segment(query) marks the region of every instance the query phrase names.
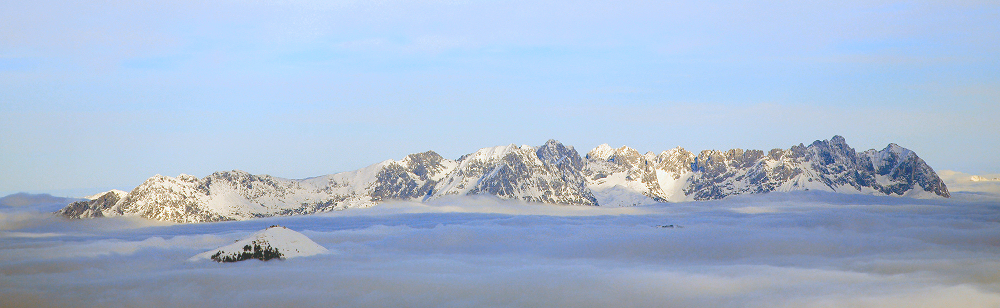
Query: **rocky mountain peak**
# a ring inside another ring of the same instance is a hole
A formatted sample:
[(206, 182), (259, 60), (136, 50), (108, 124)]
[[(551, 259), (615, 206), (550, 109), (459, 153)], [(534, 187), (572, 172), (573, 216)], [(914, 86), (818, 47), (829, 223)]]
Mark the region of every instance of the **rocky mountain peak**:
[(536, 154), (539, 159), (548, 164), (557, 165), (565, 163), (576, 169), (582, 168), (584, 163), (578, 152), (571, 146), (565, 146), (554, 139), (550, 139), (543, 145), (537, 148)]
[(890, 143), (881, 151), (891, 153), (900, 158), (905, 158), (910, 155), (914, 155), (912, 151), (906, 148), (902, 147), (895, 143)]
[(637, 150), (627, 146), (623, 146), (621, 147), (616, 149), (614, 155), (619, 156), (640, 156), (640, 154)]
[(115, 190), (97, 194), (93, 199), (75, 202), (71, 203), (56, 213), (71, 218), (99, 217), (103, 217), (103, 211), (114, 208), (126, 195), (125, 191)]
[(687, 172), (690, 172), (695, 159), (695, 155), (681, 147), (679, 147), (666, 151), (661, 152), (656, 158), (657, 163), (656, 168), (662, 170), (676, 174)]
[(846, 140), (843, 136), (838, 135), (834, 135), (830, 140), (831, 143), (839, 145), (843, 145), (845, 146), (847, 145)]
[(445, 159), (437, 153), (433, 151), (425, 151), (427, 152), (411, 154), (404, 158), (401, 162), (408, 170), (424, 180), (432, 178), (438, 175), (446, 169), (445, 163), (446, 159)]
[(645, 156), (641, 154), (636, 150), (627, 146), (623, 146), (616, 149), (612, 148), (606, 144), (602, 144), (588, 153), (587, 158), (592, 160), (596, 160), (610, 162), (614, 164), (619, 165), (625, 168), (630, 168), (646, 164)]
[(477, 160), (481, 161), (501, 158), (506, 155), (517, 151), (521, 149), (521, 147), (519, 147), (514, 144), (510, 144), (505, 146), (499, 146), (488, 148), (483, 148), (473, 153), (467, 154), (460, 157), (457, 161), (462, 162), (469, 160)]
[(437, 164), (441, 162), (444, 158), (437, 153), (429, 150), (425, 152), (419, 153), (410, 154), (405, 157), (401, 162), (409, 166), (425, 164), (430, 165)]
[(843, 137), (839, 136), (835, 136), (829, 140), (817, 140), (805, 150), (812, 155), (808, 159), (824, 165), (839, 164), (854, 165), (857, 160), (856, 151), (848, 145)]
[(194, 183), (199, 181), (199, 178), (195, 176), (186, 174), (180, 174), (177, 178), (178, 180), (186, 182)]
[(571, 147), (566, 147), (553, 139), (538, 148), (527, 146), (501, 149), (495, 148), (481, 150), (461, 163), (453, 173), (463, 178), (451, 177), (442, 181), (437, 190), (445, 194), (490, 194), (501, 198), (546, 203), (586, 205), (597, 205), (596, 201), (586, 186), (585, 178), (579, 173), (584, 163), (578, 153)]
[(586, 159), (594, 160), (607, 161), (611, 156), (614, 153), (615, 149), (611, 147), (606, 143), (598, 146), (593, 149), (586, 154)]
[(892, 195), (905, 195), (917, 191), (923, 191), (946, 197), (951, 197), (945, 184), (938, 176), (931, 167), (912, 151), (891, 142), (883, 150), (877, 151), (873, 149), (862, 153), (862, 165), (869, 170), (877, 177), (884, 178), (883, 182), (876, 185), (882, 193)]

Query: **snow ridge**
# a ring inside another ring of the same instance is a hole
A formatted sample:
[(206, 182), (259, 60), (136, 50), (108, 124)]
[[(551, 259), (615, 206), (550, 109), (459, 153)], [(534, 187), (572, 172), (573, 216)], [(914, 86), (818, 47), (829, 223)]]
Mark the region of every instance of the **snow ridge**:
[(156, 220), (183, 222), (222, 221), (305, 214), (371, 206), (390, 200), (427, 201), (450, 195), (492, 195), (502, 199), (553, 204), (594, 206), (628, 206), (664, 202), (721, 199), (732, 195), (809, 190), (928, 198), (950, 196), (945, 184), (929, 166), (912, 151), (892, 143), (882, 150), (854, 151), (840, 135), (827, 140), (818, 140), (807, 146), (800, 144), (787, 149), (757, 150), (730, 149), (726, 151), (706, 150), (696, 154), (679, 147), (656, 154), (649, 152), (643, 154), (627, 146), (615, 148), (603, 143), (582, 157), (573, 147), (551, 140), (538, 147), (509, 145), (481, 149), (455, 160), (445, 159), (433, 151), (411, 154), (401, 160), (387, 160), (358, 170), (299, 180), (252, 174), (238, 170), (217, 172), (200, 179), (189, 175), (174, 177), (155, 175), (128, 193), (111, 191), (91, 200), (72, 203), (57, 213), (72, 218), (115, 216), (138, 216)]

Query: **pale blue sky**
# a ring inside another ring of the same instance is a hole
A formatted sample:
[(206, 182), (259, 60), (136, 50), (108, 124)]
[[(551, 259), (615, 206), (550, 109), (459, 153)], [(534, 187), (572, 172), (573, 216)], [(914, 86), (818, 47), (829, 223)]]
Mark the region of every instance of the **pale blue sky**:
[(179, 1), (4, 1), (0, 11), (0, 193), (20, 191), (72, 194), (109, 188), (130, 189), (154, 174), (204, 176), (218, 170), (238, 169), (292, 179), (350, 170), (430, 149), (452, 159), (482, 147), (514, 143), (538, 145), (553, 137), (584, 152), (601, 143), (659, 152), (679, 145), (691, 150), (742, 148), (783, 148), (841, 134), (856, 149), (882, 148), (891, 141), (914, 150), (936, 169), (977, 173), (1000, 173), (1000, 5), (995, 1), (734, 1), (665, 3), (661, 1)]

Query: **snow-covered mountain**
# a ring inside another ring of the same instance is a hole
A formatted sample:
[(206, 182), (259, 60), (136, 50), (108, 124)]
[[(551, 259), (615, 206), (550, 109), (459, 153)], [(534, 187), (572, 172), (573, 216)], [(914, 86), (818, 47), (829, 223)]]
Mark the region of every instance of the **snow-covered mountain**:
[(275, 225), (225, 246), (196, 255), (189, 260), (193, 261), (209, 259), (219, 262), (234, 262), (253, 259), (257, 259), (265, 261), (272, 259), (285, 259), (309, 256), (326, 253), (329, 251), (322, 246), (317, 244), (303, 234), (284, 227)]
[(85, 197), (85, 200), (74, 202), (56, 212), (56, 213), (72, 218), (99, 217), (104, 217), (104, 209), (110, 208), (117, 204), (129, 194), (120, 190), (112, 190), (105, 192)]
[(72, 218), (132, 215), (173, 222), (204, 222), (302, 214), (371, 206), (387, 200), (426, 201), (449, 195), (492, 195), (503, 199), (566, 205), (607, 206), (624, 206), (664, 202), (719, 199), (732, 195), (786, 191), (809, 190), (916, 197), (950, 197), (947, 188), (931, 167), (910, 150), (891, 144), (884, 149), (859, 152), (848, 146), (843, 137), (835, 136), (831, 139), (771, 151), (734, 149), (726, 151), (706, 150), (696, 154), (679, 147), (657, 154), (651, 152), (644, 154), (625, 146), (616, 149), (604, 144), (590, 151), (584, 158), (573, 148), (551, 139), (540, 147), (508, 145), (482, 149), (452, 161), (431, 151), (409, 155), (400, 161), (388, 160), (354, 171), (298, 180), (251, 174), (238, 170), (217, 172), (201, 179), (188, 175), (173, 177), (156, 175), (128, 193), (113, 190), (89, 201), (75, 202), (58, 212)]
[[(846, 193), (877, 194), (916, 197), (950, 197), (949, 193), (944, 183), (930, 167), (912, 151), (892, 143), (880, 151), (874, 149), (859, 153), (847, 145), (843, 137), (835, 136), (829, 140), (816, 141), (808, 146), (802, 144), (786, 149), (773, 149), (769, 151), (733, 149), (726, 151), (705, 150), (696, 155), (679, 147), (656, 155), (651, 153), (642, 155), (626, 146), (615, 150), (603, 144), (587, 154), (589, 160), (602, 162), (590, 164), (592, 189), (596, 192), (614, 190), (639, 192), (650, 200), (623, 200), (612, 192), (607, 201), (619, 201), (620, 205), (640, 203), (719, 199), (732, 195), (778, 191), (817, 190)], [(601, 202), (604, 206), (610, 202)]]
[(563, 145), (554, 140), (550, 140), (539, 147), (509, 145), (482, 149), (474, 153), (463, 156), (455, 162), (455, 166), (438, 184), (428, 197), (432, 198), (447, 195), (465, 195), (488, 194), (502, 198), (545, 203), (583, 205), (597, 205), (597, 201), (587, 187), (586, 180), (581, 171), (585, 165), (584, 161), (574, 149)]

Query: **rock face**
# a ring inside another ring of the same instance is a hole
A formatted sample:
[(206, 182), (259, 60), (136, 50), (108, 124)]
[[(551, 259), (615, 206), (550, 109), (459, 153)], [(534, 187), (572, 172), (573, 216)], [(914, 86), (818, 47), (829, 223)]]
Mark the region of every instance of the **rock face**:
[(194, 261), (204, 259), (210, 259), (217, 262), (235, 262), (255, 259), (265, 261), (273, 259), (285, 259), (327, 253), (327, 249), (317, 244), (302, 234), (284, 227), (275, 225), (228, 245), (194, 256), (189, 260)]
[(787, 150), (773, 149), (766, 154), (758, 150), (703, 151), (692, 166), (693, 175), (684, 191), (696, 200), (719, 199), (733, 194), (762, 193), (773, 191), (820, 190), (839, 192), (892, 195), (917, 197), (934, 195), (944, 197), (950, 196), (945, 184), (929, 166), (913, 152), (892, 143), (881, 151), (871, 150), (859, 153), (847, 145), (843, 137), (835, 136), (831, 140), (815, 141), (810, 146), (796, 145)]
[(502, 198), (545, 203), (581, 205), (597, 205), (597, 201), (587, 188), (585, 178), (580, 174), (585, 162), (572, 147), (567, 147), (553, 140), (549, 140), (546, 144), (539, 147), (509, 145), (483, 149), (458, 159), (456, 167), (442, 180), (434, 191), (433, 197), (448, 195), (467, 195), (488, 194)]
[(696, 154), (679, 147), (657, 154), (651, 152), (643, 154), (629, 147), (613, 148), (605, 144), (597, 147), (582, 158), (574, 148), (552, 140), (539, 147), (509, 145), (483, 149), (451, 161), (431, 151), (409, 155), (400, 161), (388, 160), (354, 171), (300, 180), (285, 179), (234, 170), (214, 173), (201, 179), (188, 175), (175, 177), (154, 176), (129, 193), (105, 194), (94, 200), (74, 203), (59, 211), (63, 215), (74, 218), (132, 215), (175, 222), (198, 222), (248, 219), (262, 217), (304, 214), (358, 207), (367, 207), (389, 200), (427, 201), (450, 195), (492, 195), (503, 199), (555, 204), (595, 206), (624, 206), (662, 202), (720, 199), (731, 195), (803, 190), (819, 190), (836, 192), (918, 197), (950, 197), (947, 187), (930, 167), (913, 152), (892, 143), (883, 150), (854, 151), (840, 135), (829, 139), (770, 151), (733, 149), (725, 151), (706, 150)]
[(119, 190), (112, 190), (107, 192), (87, 197), (91, 200), (73, 202), (57, 212), (57, 213), (70, 218), (103, 217), (104, 211), (110, 209), (125, 197), (129, 193)]

